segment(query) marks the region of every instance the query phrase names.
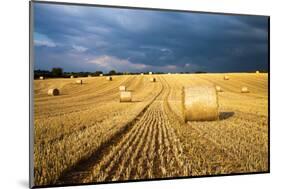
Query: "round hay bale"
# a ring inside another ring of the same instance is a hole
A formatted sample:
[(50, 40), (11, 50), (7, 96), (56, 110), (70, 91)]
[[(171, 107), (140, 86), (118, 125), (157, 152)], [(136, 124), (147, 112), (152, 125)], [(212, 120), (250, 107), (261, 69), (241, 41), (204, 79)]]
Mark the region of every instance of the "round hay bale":
[(88, 75), (88, 77), (93, 77), (90, 75)]
[(44, 77), (42, 76), (39, 77), (40, 80), (44, 80)]
[(72, 79), (75, 77), (72, 75), (69, 77)]
[(104, 75), (102, 74), (98, 75), (101, 77)]
[(223, 92), (223, 91), (221, 87), (217, 85), (216, 87), (216, 91), (219, 92)]
[(249, 93), (250, 92), (247, 87), (242, 87), (241, 89), (241, 93)]
[(152, 75), (152, 72), (149, 72), (149, 75)]
[(150, 82), (156, 82), (156, 78), (150, 78)]
[(81, 85), (83, 84), (83, 80), (76, 80), (77, 85), (78, 84), (82, 84)]
[(132, 100), (132, 93), (129, 91), (121, 91), (120, 94), (120, 102), (131, 102)]
[(225, 75), (227, 76), (224, 76), (224, 80), (229, 80), (229, 76)]
[(126, 91), (126, 86), (120, 86), (119, 89), (121, 91)]
[(187, 121), (208, 121), (217, 120), (219, 117), (218, 106), (219, 106), (216, 88), (213, 86), (198, 86), (194, 87), (187, 87), (183, 88), (183, 111), (185, 123)]
[(109, 81), (112, 81), (112, 77), (110, 76), (109, 75), (106, 79)]
[(256, 70), (256, 74), (259, 74), (261, 72), (257, 71)]
[(142, 72), (140, 75), (144, 75)]
[(58, 96), (59, 94), (59, 90), (56, 88), (52, 89), (49, 89), (48, 91), (48, 95), (51, 96)]

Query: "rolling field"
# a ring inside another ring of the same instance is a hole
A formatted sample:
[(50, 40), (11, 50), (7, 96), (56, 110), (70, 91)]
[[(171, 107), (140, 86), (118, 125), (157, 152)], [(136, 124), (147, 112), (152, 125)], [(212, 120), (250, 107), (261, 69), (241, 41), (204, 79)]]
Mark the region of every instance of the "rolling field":
[[(137, 75), (113, 76), (113, 81), (108, 81), (103, 77), (82, 78), (85, 83), (81, 85), (75, 83), (76, 79), (51, 79), (34, 81), (34, 139), (35, 185), (68, 184), (141, 179), (222, 174), (268, 171), (268, 74), (229, 74), (230, 80), (223, 80), (224, 74), (187, 74), (153, 75), (156, 79), (154, 83), (149, 81), (152, 76), (148, 75)], [(201, 85), (219, 85), (224, 90), (218, 94), (220, 116), (218, 121), (184, 122), (182, 114), (182, 86), (199, 86)], [(132, 102), (119, 103), (119, 85), (125, 85), (133, 96)], [(47, 90), (53, 87), (58, 88), (62, 93), (58, 96), (47, 96)], [(242, 85), (248, 87), (251, 93), (240, 93)]]

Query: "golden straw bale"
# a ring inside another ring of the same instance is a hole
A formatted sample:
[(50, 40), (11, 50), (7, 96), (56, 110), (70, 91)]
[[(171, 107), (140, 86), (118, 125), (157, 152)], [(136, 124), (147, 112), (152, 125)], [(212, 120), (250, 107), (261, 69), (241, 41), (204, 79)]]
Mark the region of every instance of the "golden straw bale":
[(81, 84), (82, 86), (83, 82), (82, 80), (76, 80), (77, 85), (78, 84)]
[(42, 76), (39, 77), (40, 80), (44, 80), (44, 77)]
[(101, 77), (104, 75), (102, 74), (98, 75)]
[(120, 102), (131, 102), (132, 100), (132, 93), (129, 91), (121, 91), (120, 94)]
[(106, 79), (109, 81), (112, 81), (112, 77), (110, 76), (109, 75)]
[(224, 80), (229, 80), (229, 76), (225, 75), (224, 78)]
[(221, 87), (217, 85), (216, 87), (216, 91), (219, 92), (223, 92), (223, 91)]
[(187, 87), (183, 88), (183, 101), (182, 99), (184, 119), (186, 121), (208, 121), (217, 120), (219, 117), (218, 106), (219, 108), (217, 92), (215, 87), (213, 86), (197, 86), (195, 87)]
[(247, 87), (242, 87), (241, 89), (241, 93), (249, 93), (250, 92)]
[(152, 72), (149, 72), (149, 75), (152, 75)]
[(48, 95), (51, 96), (55, 96), (59, 95), (59, 90), (56, 88), (52, 89), (49, 89), (48, 91)]
[(72, 75), (69, 77), (72, 79), (75, 77)]
[(90, 75), (88, 75), (88, 77), (93, 77)]
[(156, 82), (156, 78), (150, 78), (150, 82)]
[(140, 75), (144, 75), (142, 72)]
[(257, 71), (256, 70), (256, 74), (259, 74), (261, 72)]
[(126, 91), (126, 86), (120, 86), (119, 89), (121, 91)]

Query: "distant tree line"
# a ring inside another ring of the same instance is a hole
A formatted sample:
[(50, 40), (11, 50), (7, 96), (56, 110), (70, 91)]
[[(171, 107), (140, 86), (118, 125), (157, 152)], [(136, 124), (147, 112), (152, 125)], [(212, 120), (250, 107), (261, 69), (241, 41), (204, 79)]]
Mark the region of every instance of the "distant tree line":
[(138, 73), (122, 72), (118, 72), (114, 70), (112, 70), (107, 73), (103, 73), (102, 71), (88, 72), (64, 72), (62, 68), (56, 67), (51, 70), (52, 71), (46, 70), (41, 70), (39, 69), (34, 71), (34, 79), (39, 79), (40, 76), (42, 76), (45, 78), (69, 78), (70, 76), (79, 77), (88, 77), (89, 75), (94, 77), (95, 76), (100, 76), (100, 74), (107, 75), (127, 75), (140, 74)]
[[(107, 73), (103, 73), (102, 71), (88, 72), (64, 72), (62, 68), (56, 67), (51, 70), (52, 71), (46, 70), (41, 70), (39, 69), (34, 71), (34, 79), (38, 79), (41, 75), (42, 76), (46, 78), (69, 78), (70, 76), (79, 77), (88, 77), (89, 75), (94, 77), (95, 76), (100, 76), (100, 74), (107, 75), (136, 75), (140, 74), (140, 72), (118, 72), (114, 70), (112, 70)], [(178, 72), (178, 74), (185, 74), (194, 73), (198, 74), (207, 73), (209, 72), (201, 71), (196, 71), (194, 72)], [(166, 74), (166, 72), (152, 72), (155, 74)], [(260, 73), (266, 73), (269, 71), (265, 70), (259, 70)], [(247, 71), (245, 72), (251, 73), (255, 73), (256, 71), (257, 70), (253, 70), (251, 71)], [(147, 74), (149, 74), (149, 72), (143, 72), (141, 73)]]
[(41, 75), (42, 76), (46, 78), (69, 78), (70, 76), (79, 77), (88, 77), (89, 75), (94, 76), (98, 76), (103, 73), (102, 71), (88, 72), (64, 72), (62, 68), (61, 68), (55, 67), (57, 68), (52, 68), (52, 70), (51, 71), (47, 70), (41, 70), (39, 69), (34, 71), (34, 79), (38, 79)]

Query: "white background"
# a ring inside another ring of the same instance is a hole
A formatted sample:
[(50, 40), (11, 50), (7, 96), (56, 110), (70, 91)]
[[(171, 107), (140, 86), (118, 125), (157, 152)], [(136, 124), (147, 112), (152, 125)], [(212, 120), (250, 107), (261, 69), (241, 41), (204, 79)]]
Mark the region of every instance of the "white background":
[[(29, 15), (28, 0), (9, 0), (5, 1), (1, 1), (0, 10), (0, 121), (0, 188), (28, 188), (28, 157), (29, 99), (29, 64), (28, 60), (29, 54), (28, 40), (29, 34)], [(281, 7), (276, 0), (184, 0), (134, 0), (109, 0), (105, 1), (99, 0), (66, 0), (69, 2), (89, 3), (130, 6), (162, 8), (205, 11), (238, 13), (271, 15), (271, 46), (271, 90), (270, 94), (271, 98), (271, 174), (236, 176), (203, 178), (176, 180), (114, 184), (74, 187), (68, 188), (108, 188), (119, 189), (135, 187), (135, 189), (147, 187), (148, 188), (203, 188), (263, 188), (280, 186), (281, 174), (281, 122), (279, 117), (280, 105), (280, 73), (281, 63), (280, 58), (281, 52), (280, 48), (281, 24)]]

